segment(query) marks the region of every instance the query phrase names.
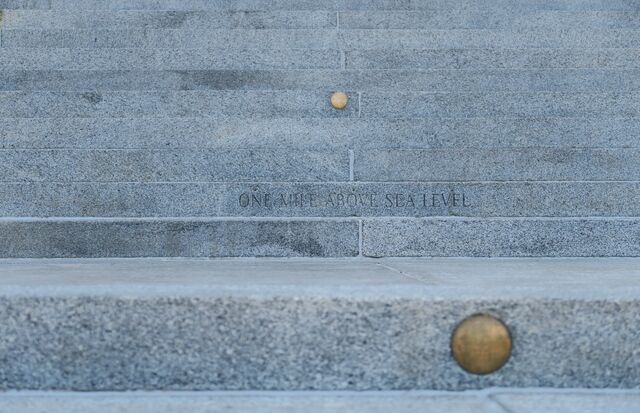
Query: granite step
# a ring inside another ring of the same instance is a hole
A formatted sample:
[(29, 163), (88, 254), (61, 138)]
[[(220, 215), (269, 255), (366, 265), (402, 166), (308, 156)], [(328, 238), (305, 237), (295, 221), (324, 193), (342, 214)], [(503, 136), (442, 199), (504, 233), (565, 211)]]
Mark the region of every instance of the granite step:
[(600, 48), (572, 49), (545, 48), (535, 49), (460, 49), (440, 50), (428, 48), (425, 44), (410, 50), (399, 49), (345, 50), (345, 67), (349, 69), (456, 69), (509, 68), (513, 69), (524, 68), (634, 68), (640, 63), (640, 49), (636, 48), (614, 49)]
[[(205, 260), (101, 260), (7, 260), (0, 264), (0, 345), (3, 350), (0, 387), (5, 390), (107, 391), (166, 390), (461, 390), (493, 387), (636, 388), (640, 375), (640, 363), (637, 357), (638, 330), (631, 328), (640, 316), (638, 260), (631, 259), (451, 260)], [(471, 375), (460, 369), (450, 355), (451, 332), (461, 320), (476, 313), (487, 313), (499, 318), (509, 327), (514, 345), (510, 361), (496, 373), (483, 376)], [(15, 403), (16, 398), (1, 397), (0, 406)]]
[(569, 389), (565, 390), (515, 389), (502, 388), (484, 391), (450, 392), (424, 391), (372, 392), (144, 392), (127, 393), (123, 392), (99, 393), (63, 392), (9, 392), (0, 401), (0, 413), (32, 413), (36, 412), (61, 413), (180, 413), (224, 413), (232, 411), (239, 413), (272, 413), (291, 412), (332, 413), (338, 411), (348, 413), (411, 413), (418, 411), (437, 413), (539, 413), (582, 413), (586, 411), (594, 413), (630, 413), (640, 409), (640, 396), (636, 390)]
[(0, 91), (63, 91), (92, 90), (108, 91), (119, 90), (160, 90), (164, 91), (195, 90), (337, 90), (381, 91), (472, 92), (548, 92), (586, 93), (593, 92), (629, 92), (640, 91), (640, 69), (498, 69), (464, 70), (312, 70), (143, 70), (4, 70), (0, 79)]
[(36, 118), (40, 117), (91, 118), (110, 117), (114, 118), (157, 117), (209, 117), (220, 118), (231, 117), (260, 118), (276, 117), (283, 118), (320, 118), (357, 117), (379, 119), (446, 118), (546, 118), (550, 117), (569, 118), (640, 118), (640, 92), (597, 92), (582, 93), (544, 92), (500, 92), (452, 93), (401, 91), (372, 91), (366, 92), (346, 91), (351, 103), (343, 110), (336, 110), (331, 107), (329, 98), (334, 91), (330, 90), (212, 90), (172, 91), (0, 91), (0, 118)]
[[(153, 29), (324, 29), (337, 27), (337, 13), (330, 11), (288, 11), (280, 10), (247, 12), (243, 11), (156, 11), (152, 10), (142, 11), (97, 11), (72, 9), (74, 10), (4, 10), (1, 28), (7, 29), (113, 29), (145, 28)], [(595, 19), (604, 21), (608, 17), (612, 20), (619, 18), (621, 22), (618, 27), (613, 23), (606, 28), (633, 28), (635, 18), (631, 13), (626, 14), (609, 14)], [(622, 20), (629, 20), (624, 24)]]
[(200, 49), (186, 48), (182, 49), (162, 48), (151, 49), (131, 48), (112, 49), (108, 48), (3, 48), (0, 69), (5, 70), (224, 70), (339, 69), (343, 67), (353, 70), (384, 69), (422, 70), (439, 69), (465, 69), (469, 70), (494, 69), (640, 69), (640, 48), (610, 49), (454, 49), (424, 49), (429, 45), (422, 45), (418, 48), (410, 50), (385, 49), (345, 51), (344, 55), (337, 49), (243, 49), (238, 47), (227, 49), (204, 48)]
[[(340, 29), (439, 29), (443, 30), (452, 29), (486, 29), (541, 28), (556, 29), (560, 27), (567, 29), (582, 29), (590, 27), (596, 29), (604, 29), (625, 28), (636, 29), (640, 28), (640, 13), (637, 9), (633, 11), (581, 11), (577, 12), (510, 9), (454, 9), (459, 2), (451, 2), (451, 8), (426, 10), (344, 11), (338, 12), (339, 25)], [(26, 10), (25, 14), (29, 15), (35, 12)]]
[(324, 182), (307, 183), (299, 182), (261, 182), (139, 183), (66, 183), (52, 182), (8, 183), (0, 184), (0, 217), (101, 217), (105, 218), (184, 217), (314, 217), (495, 217), (568, 217), (640, 217), (640, 182), (579, 182), (440, 182), (436, 183)]
[(358, 29), (346, 30), (324, 29), (264, 29), (258, 30), (240, 29), (150, 29), (132, 27), (123, 29), (2, 29), (2, 48), (26, 47), (73, 48), (217, 48), (225, 49), (244, 48), (268, 49), (273, 48), (331, 49), (336, 48), (348, 50), (369, 49), (411, 49), (422, 48), (426, 45), (433, 49), (486, 48), (634, 48), (640, 47), (640, 31), (632, 29), (553, 29), (479, 30), (473, 29), (451, 30), (408, 30)]
[(235, 182), (275, 181), (280, 182), (334, 182), (338, 181), (393, 182), (567, 181), (640, 181), (640, 148), (609, 149), (603, 148), (497, 148), (468, 150), (463, 148), (362, 150), (346, 151), (281, 148), (277, 149), (64, 149), (0, 150), (0, 182)]
[(555, 29), (559, 27), (567, 29), (640, 29), (640, 11), (584, 11), (578, 12), (550, 11), (442, 9), (411, 11), (401, 10), (367, 11), (357, 10), (348, 11), (310, 10), (295, 11), (281, 10), (254, 11), (211, 10), (202, 11), (130, 10), (105, 11), (68, 9), (64, 10), (4, 10), (2, 24), (5, 29), (25, 28), (44, 29), (119, 29), (135, 27), (139, 28), (168, 29), (220, 29), (224, 28), (243, 29), (316, 29), (337, 28), (346, 29), (485, 29), (540, 28)]
[(26, 182), (35, 181), (72, 182), (76, 181), (101, 182), (184, 182), (229, 181), (310, 181), (314, 182), (331, 181), (348, 181), (350, 177), (350, 160), (348, 151), (277, 149), (250, 149), (208, 150), (202, 149), (150, 150), (146, 149), (130, 150), (0, 150), (0, 182)]
[(0, 149), (213, 149), (274, 149), (293, 148), (315, 150), (326, 148), (331, 150), (355, 148), (364, 149), (403, 149), (456, 148), (461, 150), (476, 148), (607, 148), (611, 150), (618, 148), (640, 148), (640, 118), (528, 118), (414, 119), (310, 118), (254, 118), (249, 122), (242, 118), (166, 117), (153, 117), (140, 118), (0, 118)]
[[(343, 110), (336, 110), (331, 107), (330, 102), (331, 91), (295, 91), (289, 90), (269, 91), (218, 91), (76, 91), (72, 92), (58, 91), (31, 92), (21, 91), (0, 91), (0, 117), (31, 118), (45, 117), (86, 118), (110, 117), (115, 118), (148, 117), (241, 117), (249, 119), (274, 117), (289, 118), (305, 118), (358, 117), (357, 94), (349, 92), (353, 102)], [(594, 104), (598, 104), (598, 97), (594, 95)]]
[(415, 218), (399, 217), (232, 217), (97, 218), (93, 217), (0, 218), (0, 231), (6, 235), (0, 239), (0, 258), (81, 258), (122, 257), (185, 257), (206, 258), (231, 257), (416, 257), (640, 257), (640, 220), (636, 217), (459, 217), (452, 208), (452, 216)]
[(0, 9), (41, 9), (45, 10), (50, 8), (51, 4), (51, 0), (0, 0)]
[(353, 219), (309, 218), (282, 219), (268, 218), (161, 218), (124, 219), (72, 218), (67, 219), (53, 218), (0, 218), (0, 229), (8, 236), (0, 238), (0, 258), (89, 258), (112, 257), (313, 257), (321, 258), (334, 257), (354, 257), (359, 255), (359, 222)]
[(162, 10), (215, 10), (219, 9), (228, 10), (330, 10), (378, 10), (401, 9), (414, 10), (449, 9), (453, 7), (457, 9), (471, 9), (486, 10), (487, 8), (525, 10), (610, 11), (638, 11), (636, 0), (536, 0), (532, 1), (512, 0), (457, 0), (453, 6), (451, 2), (447, 0), (426, 1), (422, 0), (329, 0), (321, 2), (309, 0), (243, 0), (231, 2), (223, 0), (90, 0), (79, 2), (75, 0), (51, 0), (51, 8), (56, 9), (108, 10), (134, 10), (139, 9)]

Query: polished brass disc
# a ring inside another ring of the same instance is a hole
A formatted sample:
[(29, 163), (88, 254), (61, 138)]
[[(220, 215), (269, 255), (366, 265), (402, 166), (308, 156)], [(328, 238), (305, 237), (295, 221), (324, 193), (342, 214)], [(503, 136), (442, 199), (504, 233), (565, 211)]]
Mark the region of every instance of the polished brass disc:
[(458, 325), (452, 337), (451, 347), (453, 356), (459, 365), (466, 371), (473, 374), (483, 375), (492, 373), (503, 367), (510, 358), (512, 347), (512, 340), (508, 329), (500, 320), (488, 315), (475, 315), (468, 318)]
[(335, 92), (331, 97), (331, 104), (333, 108), (338, 109), (342, 109), (346, 108), (349, 99), (347, 94), (343, 92)]

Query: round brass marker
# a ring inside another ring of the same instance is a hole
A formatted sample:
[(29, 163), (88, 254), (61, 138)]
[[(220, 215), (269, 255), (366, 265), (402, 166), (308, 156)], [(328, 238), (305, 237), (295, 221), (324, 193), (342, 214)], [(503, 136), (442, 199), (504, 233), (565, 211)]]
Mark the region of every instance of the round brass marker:
[(343, 109), (347, 106), (348, 102), (349, 99), (347, 94), (343, 92), (335, 92), (331, 97), (331, 103), (332, 107), (339, 110)]
[(512, 340), (508, 329), (500, 320), (488, 315), (475, 315), (468, 318), (458, 325), (452, 337), (451, 347), (453, 356), (459, 365), (466, 371), (473, 374), (484, 375), (492, 373), (503, 367), (510, 357), (512, 348)]

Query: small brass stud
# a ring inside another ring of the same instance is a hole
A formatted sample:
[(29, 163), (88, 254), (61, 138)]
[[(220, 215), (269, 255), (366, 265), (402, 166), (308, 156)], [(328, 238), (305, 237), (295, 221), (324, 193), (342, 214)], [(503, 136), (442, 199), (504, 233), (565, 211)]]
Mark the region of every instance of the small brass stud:
[(347, 94), (343, 92), (335, 92), (331, 97), (331, 104), (333, 108), (340, 110), (346, 108), (349, 99)]
[(508, 328), (500, 320), (488, 315), (475, 315), (468, 318), (458, 325), (452, 337), (451, 345), (452, 355), (462, 369), (472, 374), (483, 375), (492, 373), (503, 367), (511, 357), (512, 341)]

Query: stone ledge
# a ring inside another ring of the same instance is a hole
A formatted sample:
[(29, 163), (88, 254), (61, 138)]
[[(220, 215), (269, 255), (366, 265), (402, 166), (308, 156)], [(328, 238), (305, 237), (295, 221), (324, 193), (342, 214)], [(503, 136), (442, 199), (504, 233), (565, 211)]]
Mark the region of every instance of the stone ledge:
[[(635, 388), (640, 378), (640, 362), (637, 356), (638, 332), (633, 326), (640, 322), (640, 265), (633, 259), (450, 260), (360, 259), (324, 260), (295, 259), (177, 260), (4, 260), (0, 262), (0, 351), (2, 355), (1, 390), (79, 390), (84, 391), (177, 390), (460, 390), (493, 387), (550, 387)], [(501, 319), (510, 329), (514, 345), (511, 360), (497, 373), (487, 376), (473, 376), (460, 369), (450, 355), (450, 334), (460, 321), (476, 313), (488, 313)]]
[(202, 392), (71, 393), (67, 392), (13, 392), (4, 394), (0, 401), (0, 413), (30, 413), (44, 411), (51, 413), (84, 413), (88, 411), (95, 413), (175, 413), (187, 411), (194, 413), (220, 413), (225, 412), (250, 413), (273, 413), (287, 411), (304, 411), (310, 413), (340, 412), (347, 413), (412, 413), (418, 411), (434, 413), (533, 413), (537, 412), (554, 413), (582, 413), (586, 411), (597, 413), (615, 412), (622, 413), (637, 411), (640, 407), (640, 394), (637, 390), (625, 391), (611, 391), (576, 389), (558, 391), (533, 389), (491, 389), (487, 391), (458, 393), (420, 391), (414, 392)]

